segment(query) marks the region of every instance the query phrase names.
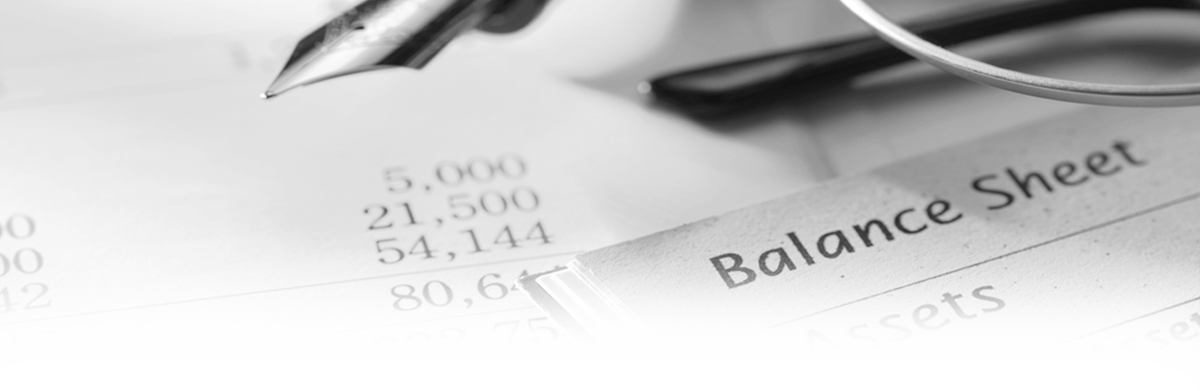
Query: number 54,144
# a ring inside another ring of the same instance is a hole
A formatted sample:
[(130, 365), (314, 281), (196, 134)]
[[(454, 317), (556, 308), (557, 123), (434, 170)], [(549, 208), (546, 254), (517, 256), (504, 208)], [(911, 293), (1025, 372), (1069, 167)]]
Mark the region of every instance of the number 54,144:
[[(458, 233), (469, 238), (470, 248), (462, 250), (469, 254), (488, 252), (495, 249), (514, 249), (529, 245), (543, 245), (552, 244), (551, 237), (544, 228), (543, 224), (539, 221), (522, 234), (514, 234), (512, 226), (504, 225), (496, 234), (490, 245), (486, 245), (481, 242), (479, 233), (474, 229), (466, 229)], [(424, 235), (420, 235), (410, 246), (401, 246), (398, 238), (388, 238), (376, 240), (375, 247), (379, 262), (385, 264), (395, 264), (401, 262), (408, 256), (419, 256), (423, 259), (430, 259), (442, 257), (439, 247), (431, 245)], [(453, 250), (447, 250), (444, 255), (449, 261), (453, 261), (459, 253)]]

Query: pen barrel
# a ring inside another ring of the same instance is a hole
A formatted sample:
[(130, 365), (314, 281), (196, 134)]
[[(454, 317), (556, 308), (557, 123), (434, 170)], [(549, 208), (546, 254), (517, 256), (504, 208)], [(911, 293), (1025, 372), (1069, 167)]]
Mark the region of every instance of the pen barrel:
[[(653, 79), (648, 83), (656, 100), (694, 117), (707, 118), (737, 115), (792, 98), (828, 91), (830, 87), (841, 86), (863, 74), (912, 60), (912, 57), (872, 34), (840, 41), (749, 58), (712, 66), (678, 72)], [(975, 10), (905, 25), (912, 32), (936, 44), (949, 46), (1007, 32), (1086, 16), (1127, 9), (1154, 8), (1200, 10), (1200, 0), (1039, 0)]]
[[(336, 35), (332, 41), (332, 49), (375, 46), (388, 51), (386, 55), (374, 61), (376, 65), (388, 65), (421, 68), (453, 39), (463, 32), (480, 24), (500, 2), (495, 0), (368, 0), (326, 27), (326, 33)], [(338, 37), (342, 29), (352, 30)]]
[(475, 28), (494, 33), (508, 33), (517, 31), (529, 24), (541, 11), (548, 0), (368, 0), (328, 24), (325, 30), (327, 36), (332, 35), (327, 41), (336, 45), (355, 46), (391, 46), (391, 52), (375, 64), (421, 68), (452, 40), (465, 31)]
[(516, 32), (528, 26), (542, 11), (549, 0), (495, 0), (497, 4), (494, 11), (475, 28), (490, 33), (504, 34)]

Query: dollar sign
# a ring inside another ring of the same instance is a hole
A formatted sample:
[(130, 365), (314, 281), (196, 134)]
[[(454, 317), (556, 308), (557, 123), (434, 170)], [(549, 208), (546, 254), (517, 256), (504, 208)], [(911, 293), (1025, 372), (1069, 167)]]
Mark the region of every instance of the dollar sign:
[(313, 352), (307, 349), (299, 347), (292, 347), (292, 349), (288, 349), (288, 351), (284, 351), (283, 355), (283, 359), (292, 360), (292, 361), (299, 360), (305, 360), (301, 358)]

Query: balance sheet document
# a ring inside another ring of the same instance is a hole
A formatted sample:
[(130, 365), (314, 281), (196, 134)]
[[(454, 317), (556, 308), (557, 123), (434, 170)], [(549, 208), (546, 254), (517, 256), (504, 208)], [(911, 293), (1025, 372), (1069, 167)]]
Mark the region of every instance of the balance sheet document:
[(934, 344), (1020, 348), (1027, 352), (1065, 344), (1082, 344), (1150, 351), (1171, 348), (1193, 351), (1200, 336), (1200, 192), (1200, 110), (1096, 108), (998, 135), (644, 238), (581, 255), (578, 266), (605, 294), (649, 328), (668, 335), (693, 331), (706, 337), (765, 336), (814, 348), (868, 349), (881, 346), (920, 348)]

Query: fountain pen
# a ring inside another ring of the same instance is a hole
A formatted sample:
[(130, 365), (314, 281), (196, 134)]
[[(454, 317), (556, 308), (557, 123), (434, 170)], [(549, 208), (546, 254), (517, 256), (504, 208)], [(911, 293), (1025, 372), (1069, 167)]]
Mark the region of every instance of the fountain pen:
[(422, 68), (447, 44), (464, 31), (474, 28), (493, 33), (509, 33), (517, 31), (528, 25), (542, 10), (548, 0), (366, 0), (312, 32), (299, 41), (280, 73), (261, 96), (265, 100), (292, 89), (349, 74), (394, 67)]

